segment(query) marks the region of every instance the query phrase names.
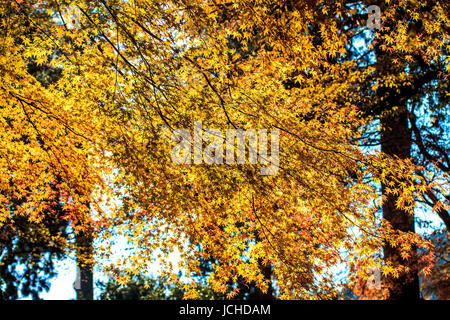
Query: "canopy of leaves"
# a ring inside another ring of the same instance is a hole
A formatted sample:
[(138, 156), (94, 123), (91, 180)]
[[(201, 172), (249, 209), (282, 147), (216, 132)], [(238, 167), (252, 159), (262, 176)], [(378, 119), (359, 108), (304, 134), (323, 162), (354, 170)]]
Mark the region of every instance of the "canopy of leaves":
[[(113, 248), (109, 245), (116, 236), (124, 236), (133, 245), (133, 254), (108, 266), (121, 284), (150, 267), (155, 256), (161, 259), (167, 278), (176, 281), (169, 254), (177, 250), (188, 278), (195, 279), (202, 259), (214, 258), (216, 262), (209, 280), (215, 291), (236, 296), (238, 278), (254, 284), (264, 292), (271, 284), (261, 271), (263, 266), (273, 267), (272, 279), (281, 298), (335, 298), (341, 289), (332, 269), (341, 264), (348, 267), (350, 286), (359, 285), (369, 278), (368, 270), (376, 265), (387, 278), (410, 272), (408, 266), (383, 264), (380, 250), (386, 243), (401, 248), (406, 258), (416, 246), (422, 248), (423, 274), (431, 273), (433, 252), (431, 243), (416, 234), (395, 230), (377, 214), (380, 201), (378, 184), (390, 185), (388, 192), (398, 196), (397, 206), (411, 213), (428, 189), (444, 195), (449, 183), (426, 178), (427, 168), (409, 159), (398, 159), (363, 147), (354, 141), (365, 140), (364, 134), (375, 118), (360, 108), (372, 98), (363, 92), (368, 83), (376, 87), (402, 86), (411, 81), (409, 75), (401, 72), (394, 78), (385, 78), (355, 52), (355, 42), (360, 40), (366, 26), (360, 12), (345, 1), (274, 1), (270, 0), (208, 1), (98, 1), (3, 1), (1, 5), (0, 74), (0, 224), (15, 225), (11, 215), (11, 198), (26, 199), (13, 213), (41, 225), (50, 204), (46, 201), (57, 186), (65, 219), (73, 224), (75, 233), (89, 228), (99, 237), (98, 256), (108, 258)], [(192, 129), (195, 121), (202, 121), (204, 128), (218, 128), (223, 134), (227, 128), (278, 129), (280, 133), (280, 169), (275, 176), (260, 176), (260, 165), (177, 165), (171, 162), (171, 133), (178, 128)], [(417, 1), (396, 1), (385, 8), (383, 25), (388, 29), (377, 32), (374, 40), (377, 48), (405, 60), (418, 51), (427, 66), (439, 62), (448, 67), (448, 17), (440, 3), (433, 4), (430, 14), (421, 14), (423, 7), (430, 4)], [(49, 85), (42, 84), (28, 71), (28, 60), (61, 72), (59, 80)], [(421, 19), (424, 27), (420, 34), (411, 36), (404, 22), (395, 20), (395, 10), (405, 10), (407, 19)], [(63, 10), (63, 6), (76, 6), (80, 13), (80, 27), (74, 30)], [(186, 286), (185, 297), (198, 298), (197, 284)], [(51, 232), (46, 239), (57, 242), (63, 237)], [(436, 209), (449, 207), (438, 197)], [(71, 242), (61, 241), (61, 248), (71, 249)], [(440, 70), (442, 78), (447, 76), (448, 69)], [(385, 295), (385, 288), (376, 294)]]

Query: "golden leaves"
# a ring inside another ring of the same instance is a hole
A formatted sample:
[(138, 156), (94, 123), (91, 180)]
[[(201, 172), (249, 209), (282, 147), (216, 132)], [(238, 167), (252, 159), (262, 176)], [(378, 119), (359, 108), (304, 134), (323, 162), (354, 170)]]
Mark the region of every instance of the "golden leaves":
[[(237, 1), (233, 3), (190, 0), (183, 5), (170, 1), (164, 6), (143, 1), (120, 1), (113, 6), (104, 1), (93, 1), (82, 8), (87, 15), (81, 31), (66, 30), (54, 21), (32, 20), (39, 28), (29, 37), (19, 25), (22, 17), (16, 17), (14, 34), (22, 34), (20, 46), (15, 44), (13, 35), (3, 37), (0, 59), (1, 88), (0, 184), (6, 195), (26, 198), (22, 213), (38, 220), (41, 201), (47, 198), (50, 190), (43, 187), (59, 178), (68, 218), (79, 226), (95, 224), (107, 243), (115, 232), (126, 237), (133, 246), (132, 259), (117, 262), (117, 268), (134, 275), (149, 266), (158, 248), (169, 275), (172, 271), (168, 255), (177, 250), (188, 273), (196, 274), (200, 257), (217, 259), (211, 279), (217, 291), (228, 291), (227, 282), (241, 277), (266, 290), (268, 281), (261, 275), (261, 265), (270, 264), (283, 298), (335, 297), (338, 290), (330, 270), (344, 260), (350, 265), (360, 263), (363, 270), (380, 263), (374, 257), (385, 243), (404, 245), (403, 258), (410, 258), (411, 244), (427, 246), (414, 235), (392, 233), (388, 226), (378, 227), (377, 206), (371, 204), (380, 200), (376, 183), (385, 183), (387, 194), (398, 196), (397, 206), (413, 212), (416, 197), (429, 189), (429, 184), (414, 185), (416, 167), (411, 163), (365, 152), (350, 142), (361, 137), (363, 126), (368, 123), (355, 107), (362, 102), (356, 94), (374, 73), (372, 66), (359, 71), (357, 61), (334, 62), (347, 55), (348, 36), (339, 30), (336, 16), (324, 5), (317, 31), (310, 28), (318, 13), (308, 6), (302, 14), (297, 10), (281, 10), (275, 1)], [(177, 166), (170, 162), (170, 133), (177, 128), (190, 128), (195, 121), (204, 121), (206, 127), (276, 128), (280, 130), (281, 166), (279, 175), (262, 178), (250, 164), (236, 166)], [(384, 40), (385, 47), (410, 54), (434, 40), (417, 36), (417, 42), (408, 42), (406, 23), (401, 23)], [(41, 85), (28, 73), (27, 64), (31, 59), (40, 67), (53, 67), (61, 71), (61, 78), (47, 87)], [(409, 85), (411, 80), (405, 72), (394, 76), (374, 79), (372, 90)], [(386, 264), (382, 274), (395, 276), (405, 271)], [(107, 256), (112, 247), (106, 244), (98, 254)], [(436, 56), (436, 46), (428, 46), (427, 56)], [(190, 297), (196, 297), (194, 285), (186, 285)], [(0, 219), (6, 220), (10, 210), (2, 210)], [(1, 204), (10, 200), (0, 192)], [(411, 15), (415, 20), (421, 15), (415, 10)], [(54, 16), (57, 12), (49, 8), (48, 14)]]

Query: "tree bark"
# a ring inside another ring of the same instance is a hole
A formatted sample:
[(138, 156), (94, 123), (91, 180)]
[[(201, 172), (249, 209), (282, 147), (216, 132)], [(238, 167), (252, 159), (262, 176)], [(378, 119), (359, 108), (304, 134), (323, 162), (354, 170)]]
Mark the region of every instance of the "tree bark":
[[(397, 92), (396, 88), (382, 87), (377, 91), (377, 98), (381, 101), (378, 106), (378, 113), (380, 117), (381, 133), (380, 131), (381, 145), (381, 152), (394, 158), (406, 159), (411, 157), (412, 137), (412, 132), (408, 125), (408, 98), (401, 93)], [(385, 263), (392, 263), (394, 266), (399, 265), (408, 266), (411, 271), (407, 274), (402, 274), (397, 278), (389, 279), (389, 299), (394, 300), (418, 300), (420, 297), (420, 290), (417, 265), (417, 253), (414, 247), (413, 252), (408, 260), (402, 259), (399, 248), (386, 244), (383, 249)], [(390, 222), (394, 230), (398, 230), (404, 232), (415, 232), (415, 223), (414, 214), (411, 214), (397, 206), (398, 195), (388, 194), (387, 191), (388, 186), (382, 183), (382, 192), (384, 199), (382, 206), (383, 218)], [(377, 45), (375, 49), (377, 74), (380, 78), (391, 75), (394, 76), (404, 71), (405, 66), (399, 63), (394, 63), (391, 56)], [(384, 3), (380, 1), (378, 4), (383, 12), (384, 10)]]
[[(390, 114), (381, 118), (382, 131), (381, 134), (381, 151), (385, 154), (403, 159), (410, 157), (411, 141), (411, 133), (408, 127), (407, 109), (406, 106), (400, 106), (399, 112), (394, 114)], [(390, 280), (392, 287), (390, 290), (390, 299), (398, 300), (409, 299), (420, 299), (419, 283), (415, 248), (411, 259), (406, 260), (401, 257), (399, 247), (395, 248), (387, 244), (384, 248), (384, 258), (385, 262), (390, 262), (395, 265), (407, 265), (413, 270), (407, 275), (401, 275), (399, 278)], [(382, 184), (382, 193), (386, 198), (382, 205), (383, 213), (383, 218), (390, 222), (393, 228), (405, 232), (415, 232), (414, 215), (407, 212), (397, 207), (396, 202), (399, 196), (386, 193), (386, 185)]]
[(77, 300), (93, 300), (93, 238), (91, 232), (87, 231), (88, 232), (82, 232), (76, 235), (77, 259), (77, 280), (75, 286)]

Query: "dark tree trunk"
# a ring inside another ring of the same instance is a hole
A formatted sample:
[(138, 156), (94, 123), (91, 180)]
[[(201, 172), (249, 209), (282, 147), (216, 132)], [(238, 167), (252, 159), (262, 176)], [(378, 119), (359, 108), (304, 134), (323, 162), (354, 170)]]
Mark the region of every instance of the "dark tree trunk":
[[(404, 94), (397, 91), (397, 88), (381, 87), (377, 92), (378, 104), (374, 113), (379, 114), (381, 129), (380, 135), (381, 141), (381, 151), (387, 155), (401, 159), (411, 158), (412, 134), (408, 124), (408, 99)], [(392, 263), (394, 265), (406, 265), (412, 269), (407, 275), (404, 274), (397, 278), (387, 280), (390, 286), (389, 295), (389, 299), (394, 300), (418, 300), (420, 297), (420, 291), (415, 248), (413, 248), (413, 253), (408, 260), (402, 258), (398, 247), (395, 248), (387, 244), (383, 247), (384, 261)], [(398, 195), (388, 194), (386, 188), (389, 187), (382, 183), (382, 193), (385, 198), (382, 206), (383, 218), (390, 222), (394, 229), (405, 232), (415, 232), (414, 215), (397, 207)], [(398, 63), (394, 63), (390, 54), (382, 50), (378, 43), (375, 47), (376, 63), (376, 69), (378, 77), (389, 76), (394, 76), (404, 71), (405, 65)], [(386, 10), (384, 1), (377, 1), (373, 4), (379, 5), (382, 13)]]
[[(381, 151), (388, 155), (404, 159), (410, 157), (411, 141), (411, 134), (408, 125), (407, 109), (406, 106), (399, 106), (400, 109), (394, 113), (381, 118), (382, 131), (381, 134)], [(401, 257), (399, 247), (395, 248), (387, 244), (384, 248), (384, 258), (386, 262), (390, 262), (396, 265), (409, 265), (413, 271), (408, 275), (399, 276), (399, 278), (390, 280), (392, 287), (390, 291), (390, 299), (400, 300), (407, 299), (419, 299), (419, 282), (415, 258), (416, 251), (408, 261)], [(382, 191), (386, 199), (383, 203), (383, 217), (391, 223), (393, 228), (405, 232), (414, 232), (414, 215), (396, 207), (397, 195), (386, 194), (386, 186), (382, 184)]]
[(79, 233), (76, 237), (77, 255), (77, 281), (75, 285), (76, 292), (77, 296), (77, 300), (93, 300), (93, 238), (91, 233), (88, 231)]

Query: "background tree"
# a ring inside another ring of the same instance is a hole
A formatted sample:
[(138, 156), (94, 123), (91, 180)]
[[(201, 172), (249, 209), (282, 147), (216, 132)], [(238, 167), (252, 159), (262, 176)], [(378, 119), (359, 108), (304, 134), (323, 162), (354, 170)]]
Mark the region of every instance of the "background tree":
[(450, 288), (449, 256), (450, 250), (448, 234), (448, 231), (444, 230), (437, 230), (431, 235), (433, 242), (437, 248), (437, 264), (429, 277), (421, 279), (421, 288), (424, 298), (429, 299), (449, 300)]
[[(100, 299), (105, 300), (183, 300), (186, 291), (182, 285), (175, 285), (160, 277), (154, 278), (138, 276), (132, 279), (124, 285), (120, 285), (112, 279), (105, 283), (100, 284)], [(199, 299), (206, 300), (222, 300), (227, 297), (224, 295), (218, 294), (209, 286), (198, 284)]]
[[(399, 2), (394, 7), (381, 0), (375, 4), (379, 5), (383, 16), (381, 29), (376, 31), (372, 39), (366, 45), (361, 55), (374, 57), (366, 63), (375, 67), (374, 76), (368, 78), (362, 94), (367, 98), (361, 100), (360, 108), (368, 115), (373, 116), (379, 121), (379, 136), (369, 129), (366, 134), (369, 138), (363, 145), (379, 145), (382, 152), (397, 159), (411, 159), (417, 166), (418, 174), (426, 181), (435, 180), (438, 187), (429, 187), (418, 200), (429, 206), (428, 211), (435, 211), (448, 230), (450, 217), (447, 211), (448, 201), (446, 197), (448, 182), (447, 170), (448, 138), (448, 80), (447, 76), (448, 64), (446, 57), (448, 50), (448, 30), (445, 9), (439, 3), (427, 1)], [(390, 295), (391, 299), (416, 299), (420, 297), (419, 286), (418, 263), (416, 254), (403, 255), (401, 248), (387, 243), (384, 248), (385, 263), (395, 265), (404, 264), (409, 269), (397, 278), (389, 280), (391, 284)], [(394, 229), (409, 232), (415, 232), (415, 215), (397, 206), (403, 195), (393, 192), (391, 183), (382, 183), (383, 204), (382, 209), (384, 218), (391, 223)], [(405, 182), (398, 180), (397, 185)]]

